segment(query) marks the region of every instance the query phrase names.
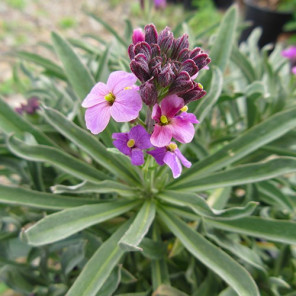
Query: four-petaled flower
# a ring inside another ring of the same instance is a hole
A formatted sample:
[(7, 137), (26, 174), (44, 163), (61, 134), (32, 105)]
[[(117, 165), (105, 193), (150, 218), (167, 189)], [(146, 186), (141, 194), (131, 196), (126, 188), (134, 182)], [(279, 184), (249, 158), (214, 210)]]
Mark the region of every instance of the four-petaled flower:
[(188, 161), (177, 147), (177, 145), (173, 142), (170, 143), (170, 144), (165, 147), (157, 148), (153, 150), (146, 152), (149, 154), (153, 156), (158, 164), (161, 166), (165, 164), (169, 166), (172, 171), (173, 175), (174, 178), (178, 178), (180, 175), (182, 171), (182, 167), (181, 163), (187, 168), (191, 167), (191, 162)]
[(111, 117), (118, 122), (127, 122), (136, 119), (142, 107), (142, 102), (139, 93), (134, 85), (138, 78), (134, 74), (121, 71), (116, 71), (111, 73), (108, 79), (107, 84), (100, 82), (95, 85), (84, 100), (82, 106), (87, 109), (85, 114), (86, 126), (93, 134), (97, 134), (103, 131), (106, 127)]
[(161, 103), (161, 107), (157, 104), (154, 105), (152, 113), (152, 117), (156, 122), (151, 138), (151, 142), (153, 146), (159, 147), (163, 147), (169, 144), (173, 136), (173, 138), (182, 143), (187, 143), (191, 142), (194, 136), (195, 131), (193, 123), (199, 123), (194, 114), (185, 112), (187, 111), (187, 106), (184, 106), (184, 100), (176, 95), (171, 95), (164, 98)]
[(150, 136), (146, 130), (141, 125), (137, 125), (132, 128), (128, 133), (113, 133), (112, 138), (114, 139), (113, 143), (116, 148), (124, 154), (130, 157), (132, 165), (142, 165), (144, 162), (144, 157), (143, 150), (148, 149), (152, 147), (150, 140)]

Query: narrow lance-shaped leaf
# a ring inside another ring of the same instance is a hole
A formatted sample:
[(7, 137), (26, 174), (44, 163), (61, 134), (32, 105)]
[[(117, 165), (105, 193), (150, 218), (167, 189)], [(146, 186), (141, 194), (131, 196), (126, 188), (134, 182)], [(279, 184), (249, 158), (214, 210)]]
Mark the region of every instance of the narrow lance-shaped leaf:
[(124, 201), (113, 201), (106, 203), (102, 203), (95, 205), (86, 205), (69, 209), (47, 216), (22, 234), (22, 238), (26, 240), (29, 245), (39, 246), (55, 242), (68, 237), (82, 230), (95, 224), (100, 223), (120, 215), (132, 209), (140, 203), (139, 201), (128, 202)]
[(268, 218), (268, 219), (257, 217), (246, 217), (241, 219), (233, 221), (221, 221), (213, 220), (206, 218), (205, 222), (210, 224), (210, 225), (220, 229), (241, 234), (244, 234), (260, 238), (283, 243), (290, 244), (296, 244), (296, 223), (291, 221), (279, 220)]
[(0, 203), (3, 203), (13, 205), (18, 205), (27, 206), (35, 208), (46, 209), (58, 210), (68, 208), (80, 206), (91, 203), (96, 203), (96, 201), (83, 198), (76, 198), (58, 195), (36, 191), (20, 188), (0, 185)]
[(138, 246), (148, 231), (154, 219), (155, 215), (155, 204), (151, 201), (146, 201), (143, 205), (141, 209), (138, 213), (134, 221), (128, 230), (125, 234), (121, 239), (119, 243), (120, 247), (125, 250), (134, 251), (141, 251), (142, 249)]
[(191, 193), (187, 193), (183, 192), (180, 196), (180, 193), (178, 192), (168, 190), (158, 194), (159, 198), (164, 201), (178, 206), (188, 207), (192, 209), (196, 213), (201, 216), (208, 217), (225, 220), (232, 220), (239, 219), (242, 217), (251, 215), (254, 211), (258, 203), (254, 202), (250, 202), (244, 207), (235, 207), (223, 210), (216, 210), (211, 208), (203, 198), (195, 194)]
[(83, 182), (76, 185), (69, 186), (63, 185), (56, 185), (51, 187), (52, 192), (60, 194), (61, 193), (81, 194), (82, 193), (117, 193), (121, 195), (121, 196), (132, 197), (137, 194), (139, 194), (137, 190), (128, 186), (114, 181), (108, 180), (107, 180), (95, 184), (87, 182)]
[(54, 46), (56, 52), (63, 64), (66, 75), (71, 85), (78, 96), (81, 100), (84, 99), (91, 89), (94, 86), (95, 82), (88, 70), (81, 61), (75, 52), (74, 52), (69, 43), (56, 33), (52, 33), (52, 38)]
[(181, 242), (188, 251), (210, 269), (217, 274), (224, 280), (240, 295), (247, 295), (258, 296), (260, 295), (257, 287), (254, 281), (248, 272), (227, 254), (204, 238), (204, 237), (192, 229), (185, 223), (162, 208), (158, 208), (157, 212), (162, 220), (167, 226)]
[(73, 157), (58, 149), (41, 145), (28, 145), (21, 141), (13, 137), (8, 137), (7, 144), (11, 152), (22, 158), (32, 161), (47, 162), (56, 167), (80, 179), (85, 180), (96, 183), (109, 178), (108, 176), (94, 168), (88, 164), (80, 160)]
[(66, 117), (54, 109), (48, 108), (44, 108), (44, 115), (49, 124), (59, 131), (61, 134), (67, 138), (81, 149), (90, 155), (93, 159), (112, 173), (121, 177), (125, 180), (131, 180), (129, 181), (134, 182), (140, 177), (130, 173), (134, 171), (134, 170), (128, 162), (123, 164), (113, 157), (110, 157), (110, 153), (106, 151), (106, 147), (103, 146), (96, 138), (91, 135), (86, 131), (65, 118)]
[(216, 35), (216, 38), (210, 52), (210, 56), (212, 60), (213, 64), (217, 65), (223, 73), (227, 65), (232, 49), (235, 39), (236, 29), (238, 21), (238, 8), (234, 6), (228, 10), (223, 19)]
[(283, 135), (289, 131), (296, 127), (296, 108), (292, 108), (276, 114), (265, 121), (248, 130), (225, 146), (224, 147), (208, 157), (195, 164), (176, 180), (171, 183), (180, 184), (196, 178), (211, 172), (222, 168), (234, 162), (255, 151), (259, 148)]
[(253, 164), (244, 165), (240, 166), (230, 169), (224, 171), (211, 174), (203, 178), (198, 178), (198, 182), (197, 180), (185, 182), (182, 184), (173, 186), (169, 189), (185, 192), (187, 191), (191, 192), (195, 192), (207, 190), (215, 188), (245, 184), (252, 183), (269, 179), (285, 174), (289, 173), (296, 172), (296, 158), (284, 157), (274, 159), (266, 162)]
[(120, 239), (124, 234), (128, 228), (131, 223), (132, 219), (131, 219), (118, 228), (118, 229), (108, 240), (103, 243), (84, 267), (82, 271), (70, 289), (65, 296), (95, 296), (108, 278), (110, 274), (124, 253), (124, 251), (119, 247), (118, 243)]
[(0, 129), (7, 134), (14, 133), (17, 135), (21, 135), (25, 132), (32, 134), (35, 138), (38, 143), (51, 146), (57, 146), (48, 137), (29, 122), (12, 109), (0, 96)]

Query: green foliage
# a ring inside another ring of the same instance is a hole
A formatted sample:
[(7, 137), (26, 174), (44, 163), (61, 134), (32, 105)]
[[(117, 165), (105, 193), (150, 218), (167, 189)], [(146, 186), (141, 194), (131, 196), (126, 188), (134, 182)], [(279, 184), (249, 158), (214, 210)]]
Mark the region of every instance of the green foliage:
[[(111, 122), (106, 131), (98, 136), (91, 135), (85, 127), (81, 102), (97, 80), (105, 81), (111, 71), (128, 69), (129, 63), (125, 50), (132, 33), (132, 27), (128, 20), (125, 35), (116, 32), (111, 25), (91, 14), (91, 16), (113, 34), (114, 40), (109, 44), (95, 36), (87, 36), (101, 46), (88, 45), (84, 40), (67, 40), (53, 32), (51, 48), (60, 60), (56, 62), (39, 55), (20, 51), (16, 55), (24, 61), (15, 71), (30, 81), (31, 89), (25, 88), (25, 96), (37, 95), (42, 105), (37, 114), (24, 117), (14, 112), (2, 98), (0, 102), (0, 174), (6, 185), (0, 185), (0, 279), (9, 287), (23, 295), (101, 295), (133, 296), (156, 295), (222, 295), (265, 296), (292, 295), (296, 288), (295, 220), (296, 206), (296, 120), (295, 89), (288, 64), (280, 55), (281, 49), (278, 45), (269, 56), (267, 47), (260, 52), (256, 45), (261, 32), (255, 30), (246, 43), (238, 47), (236, 40), (238, 30), (238, 10), (233, 6), (225, 15), (215, 34), (208, 42), (212, 63), (209, 70), (200, 74), (199, 79), (207, 91), (207, 96), (189, 106), (202, 122), (196, 129), (196, 140), (181, 148), (193, 164), (177, 179), (173, 179), (169, 170), (150, 161), (143, 167), (133, 167), (128, 158), (112, 151), (111, 134), (121, 130)], [(175, 32), (189, 29), (186, 22), (175, 27)], [(196, 36), (188, 31), (191, 40), (196, 40)]]

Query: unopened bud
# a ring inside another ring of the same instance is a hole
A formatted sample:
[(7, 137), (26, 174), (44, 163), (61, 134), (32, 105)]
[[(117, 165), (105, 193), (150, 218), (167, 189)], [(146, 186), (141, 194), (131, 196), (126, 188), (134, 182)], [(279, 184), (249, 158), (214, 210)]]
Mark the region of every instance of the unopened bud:
[(145, 40), (145, 36), (143, 30), (140, 28), (135, 29), (133, 30), (132, 39), (133, 44), (135, 44), (139, 42), (141, 42)]

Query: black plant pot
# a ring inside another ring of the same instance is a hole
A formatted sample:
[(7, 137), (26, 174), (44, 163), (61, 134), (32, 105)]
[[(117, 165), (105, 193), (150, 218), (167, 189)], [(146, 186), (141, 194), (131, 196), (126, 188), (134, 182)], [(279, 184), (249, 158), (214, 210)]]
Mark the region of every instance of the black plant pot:
[(275, 43), (279, 35), (282, 31), (284, 24), (288, 22), (292, 18), (293, 14), (289, 12), (281, 12), (275, 11), (262, 7), (257, 6), (255, 1), (249, 0), (245, 0), (245, 21), (251, 22), (251, 26), (244, 30), (241, 35), (240, 42), (245, 41), (253, 30), (254, 28), (258, 27), (262, 27), (262, 35), (258, 41), (258, 45), (261, 49), (265, 45), (269, 43)]
[(214, 0), (214, 2), (215, 6), (219, 9), (225, 10), (229, 8), (234, 2), (234, 0)]

